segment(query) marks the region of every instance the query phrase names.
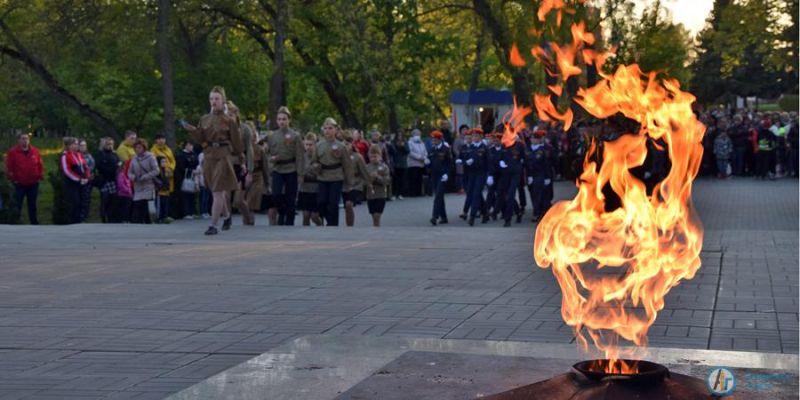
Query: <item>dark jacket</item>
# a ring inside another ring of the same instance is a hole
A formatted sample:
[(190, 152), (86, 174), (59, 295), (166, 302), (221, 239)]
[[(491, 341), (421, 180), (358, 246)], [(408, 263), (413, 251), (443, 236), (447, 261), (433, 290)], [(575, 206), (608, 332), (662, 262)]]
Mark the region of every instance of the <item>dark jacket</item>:
[(107, 182), (115, 182), (119, 166), (120, 166), (120, 159), (116, 152), (113, 150), (103, 150), (96, 152), (94, 157), (95, 161), (95, 166), (97, 173), (96, 177), (99, 181), (99, 183), (104, 184)]
[(435, 179), (439, 179), (443, 175), (449, 173), (453, 165), (453, 158), (451, 149), (446, 143), (442, 143), (438, 148), (435, 146), (431, 146), (431, 151), (429, 155), (431, 172), (431, 176)]

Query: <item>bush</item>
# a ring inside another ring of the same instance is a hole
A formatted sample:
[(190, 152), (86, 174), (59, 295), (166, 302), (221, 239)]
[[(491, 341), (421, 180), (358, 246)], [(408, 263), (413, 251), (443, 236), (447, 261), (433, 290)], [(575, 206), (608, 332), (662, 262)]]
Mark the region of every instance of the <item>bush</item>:
[[(15, 202), (13, 194), (14, 191), (13, 186), (7, 177), (5, 170), (0, 168), (0, 224), (20, 224), (20, 214)], [(2, 157), (0, 157), (0, 161), (2, 161)]]
[(779, 99), (778, 104), (780, 106), (781, 110), (789, 112), (793, 111), (797, 112), (800, 105), (799, 95), (784, 95)]

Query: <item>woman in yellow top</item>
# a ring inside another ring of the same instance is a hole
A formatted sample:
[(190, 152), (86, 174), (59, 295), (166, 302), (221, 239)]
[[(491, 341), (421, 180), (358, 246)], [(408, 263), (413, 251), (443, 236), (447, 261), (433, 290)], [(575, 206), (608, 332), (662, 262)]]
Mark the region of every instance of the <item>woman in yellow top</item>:
[(230, 159), (231, 155), (237, 156), (244, 162), (244, 147), (239, 126), (239, 120), (226, 113), (226, 98), (224, 88), (216, 86), (209, 92), (209, 101), (211, 108), (211, 112), (201, 117), (197, 127), (187, 123), (182, 126), (191, 133), (192, 139), (203, 145), (203, 175), (206, 186), (212, 193), (213, 199), (211, 224), (204, 234), (209, 235), (214, 235), (218, 233), (217, 226), (221, 217), (228, 219), (232, 213), (229, 206), (230, 200), (230, 193), (237, 190), (238, 182)]
[(173, 177), (176, 164), (176, 160), (173, 152), (166, 143), (166, 137), (162, 134), (155, 135), (155, 142), (150, 151), (159, 161), (160, 172), (163, 185), (158, 192), (158, 216), (157, 223), (169, 223), (173, 221), (169, 216), (169, 198), (174, 189), (174, 181)]

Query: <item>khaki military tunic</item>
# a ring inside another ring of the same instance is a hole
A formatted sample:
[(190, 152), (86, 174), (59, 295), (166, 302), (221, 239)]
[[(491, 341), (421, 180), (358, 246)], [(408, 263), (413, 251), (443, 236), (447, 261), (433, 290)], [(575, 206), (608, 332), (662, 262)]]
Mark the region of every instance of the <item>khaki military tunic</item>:
[(270, 133), (268, 140), (269, 156), (275, 158), (272, 160), (273, 166), (273, 171), (283, 174), (296, 173), (300, 176), (304, 176), (305, 158), (305, 153), (301, 136), (295, 131), (287, 128), (274, 131)]
[(264, 150), (259, 146), (253, 146), (252, 153), (252, 159), (248, 159), (248, 164), (252, 163), (252, 170), (249, 172), (252, 176), (252, 184), (247, 190), (245, 200), (251, 210), (260, 210), (262, 197), (267, 191), (267, 189), (270, 185), (270, 166), (268, 160), (268, 156)]
[(308, 193), (317, 193), (319, 185), (318, 174), (317, 168), (314, 168), (312, 158), (307, 155), (305, 159), (305, 173), (303, 176), (303, 183), (299, 187), (299, 192)]
[(352, 175), (353, 164), (352, 164), (349, 151), (343, 143), (337, 140), (330, 141), (325, 138), (317, 144), (316, 151), (312, 165), (318, 172), (317, 179), (321, 182), (332, 182), (343, 181), (343, 189), (349, 186)]
[(244, 147), (238, 122), (220, 111), (215, 111), (200, 118), (200, 122), (191, 135), (196, 142), (201, 143), (204, 149), (203, 173), (206, 186), (211, 192), (232, 191), (237, 189), (237, 180), (230, 157), (232, 155), (237, 156), (243, 153)]
[(384, 199), (388, 198), (388, 187), (391, 182), (391, 176), (389, 167), (384, 162), (372, 163), (365, 165), (369, 176), (368, 182), (372, 185), (366, 192), (366, 200), (379, 199)]
[(349, 176), (350, 185), (343, 185), (343, 192), (348, 192), (354, 190), (363, 191), (365, 185), (370, 181), (368, 172), (367, 174), (366, 163), (359, 153), (353, 151), (350, 155), (350, 160), (352, 164), (351, 173)]

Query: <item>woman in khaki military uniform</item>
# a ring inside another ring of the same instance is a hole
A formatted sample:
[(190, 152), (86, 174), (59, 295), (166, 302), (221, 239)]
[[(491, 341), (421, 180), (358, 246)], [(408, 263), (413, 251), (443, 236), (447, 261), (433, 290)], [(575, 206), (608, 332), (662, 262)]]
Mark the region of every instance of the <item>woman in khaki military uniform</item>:
[(229, 194), (237, 189), (237, 179), (229, 156), (233, 155), (243, 158), (244, 148), (237, 119), (227, 115), (225, 106), (227, 101), (223, 87), (216, 86), (209, 92), (209, 100), (211, 107), (211, 112), (201, 117), (197, 127), (184, 123), (184, 127), (191, 135), (193, 140), (203, 145), (203, 173), (205, 184), (212, 193), (213, 199), (211, 224), (205, 233), (207, 235), (213, 235), (218, 233), (217, 226), (221, 217), (229, 218), (231, 214), (229, 206)]
[(354, 207), (362, 202), (364, 198), (364, 187), (369, 180), (369, 176), (366, 169), (366, 164), (362, 156), (359, 152), (354, 150), (353, 143), (353, 136), (350, 132), (346, 131), (342, 134), (346, 141), (347, 148), (349, 155), (351, 167), (349, 175), (349, 185), (345, 184), (342, 196), (345, 203), (345, 217), (347, 226), (353, 226), (355, 220)]
[(305, 173), (303, 178), (303, 182), (300, 186), (298, 197), (298, 202), (297, 209), (303, 212), (303, 226), (309, 226), (312, 220), (317, 227), (323, 224), (318, 211), (317, 199), (319, 184), (317, 178), (317, 169), (312, 167), (313, 159), (316, 152), (317, 140), (316, 134), (310, 132), (306, 134), (303, 142), (305, 151)]
[(236, 192), (234, 203), (242, 215), (244, 225), (255, 225), (255, 217), (254, 212), (260, 208), (262, 197), (266, 191), (270, 180), (268, 157), (265, 151), (258, 143), (259, 139), (255, 128), (251, 122), (247, 122), (242, 125), (243, 142), (250, 144), (246, 147), (245, 162), (244, 164), (246, 173), (244, 180), (244, 189)]
[(278, 225), (294, 225), (295, 209), (297, 197), (298, 185), (303, 179), (305, 163), (305, 154), (301, 136), (289, 127), (291, 115), (287, 107), (280, 107), (277, 112), (276, 119), (279, 129), (273, 132), (268, 138), (270, 160), (272, 164), (272, 193), (275, 210), (270, 211), (273, 215), (276, 211), (278, 215)]
[(322, 125), (324, 138), (317, 143), (313, 161), (311, 165), (317, 172), (317, 179), (319, 183), (317, 201), (317, 205), (320, 215), (326, 222), (326, 226), (338, 226), (339, 214), (339, 201), (342, 196), (342, 188), (349, 186), (352, 173), (352, 166), (349, 152), (345, 144), (337, 139), (337, 135), (340, 133), (336, 121), (332, 118), (327, 118)]
[(389, 191), (389, 186), (392, 180), (389, 166), (383, 160), (383, 149), (378, 144), (372, 144), (368, 153), (370, 159), (370, 163), (366, 167), (369, 177), (366, 194), (368, 208), (373, 220), (373, 226), (379, 227), (382, 214), (384, 210)]

